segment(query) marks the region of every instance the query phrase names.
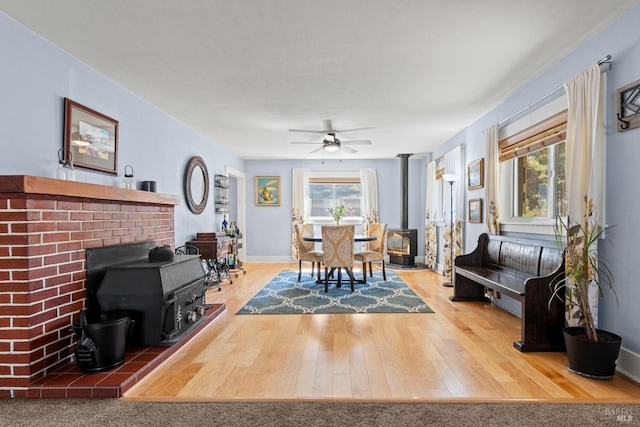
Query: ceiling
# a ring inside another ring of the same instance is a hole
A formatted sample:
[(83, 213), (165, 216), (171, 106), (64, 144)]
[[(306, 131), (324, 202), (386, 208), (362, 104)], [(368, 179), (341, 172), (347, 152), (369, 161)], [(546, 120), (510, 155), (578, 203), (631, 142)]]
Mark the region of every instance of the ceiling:
[[(0, 0), (0, 10), (82, 61), (244, 159), (393, 158), (399, 153), (430, 153), (639, 1), (565, 0), (232, 0)], [(335, 129), (371, 128), (337, 135), (341, 140), (370, 139), (371, 146), (354, 146), (358, 153), (309, 153), (315, 145), (291, 145), (290, 140), (322, 142), (322, 134), (289, 132), (289, 128), (322, 130), (324, 120), (331, 119)], [(609, 53), (597, 52), (597, 60)]]

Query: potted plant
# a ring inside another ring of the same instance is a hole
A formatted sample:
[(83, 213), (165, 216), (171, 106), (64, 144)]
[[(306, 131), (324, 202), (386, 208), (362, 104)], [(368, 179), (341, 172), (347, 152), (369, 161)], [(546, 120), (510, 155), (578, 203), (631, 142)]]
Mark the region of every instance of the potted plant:
[(603, 294), (603, 289), (607, 288), (615, 294), (613, 276), (609, 268), (598, 259), (597, 244), (609, 227), (600, 227), (594, 220), (592, 202), (585, 197), (586, 213), (581, 222), (572, 222), (568, 217), (566, 222), (557, 217), (555, 228), (556, 241), (560, 247), (565, 247), (565, 276), (553, 285), (552, 298), (557, 297), (560, 292), (566, 292), (566, 298), (570, 312), (574, 312), (573, 307), (577, 306), (576, 316), (581, 326), (570, 326), (563, 329), (570, 370), (579, 374), (592, 378), (607, 379), (613, 377), (622, 339), (618, 335), (596, 328), (594, 319), (589, 302), (589, 287), (595, 286), (601, 298)]
[(338, 205), (331, 208), (327, 208), (327, 212), (331, 215), (336, 223), (336, 225), (339, 225), (340, 220), (344, 217), (345, 211), (345, 207), (342, 203)]

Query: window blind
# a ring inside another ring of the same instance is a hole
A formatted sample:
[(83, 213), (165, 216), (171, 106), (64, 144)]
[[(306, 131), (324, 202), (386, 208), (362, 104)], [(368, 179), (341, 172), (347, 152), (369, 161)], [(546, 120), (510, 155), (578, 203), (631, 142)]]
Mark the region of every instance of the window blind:
[(562, 142), (566, 139), (567, 110), (565, 110), (516, 134), (504, 139), (499, 142), (500, 158), (501, 162), (513, 159), (548, 146)]

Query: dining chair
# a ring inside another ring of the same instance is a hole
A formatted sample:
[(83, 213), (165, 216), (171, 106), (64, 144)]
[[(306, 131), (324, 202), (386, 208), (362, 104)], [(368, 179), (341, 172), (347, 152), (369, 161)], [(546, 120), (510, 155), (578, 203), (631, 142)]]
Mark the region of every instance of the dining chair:
[(322, 226), (322, 241), (323, 261), (325, 273), (325, 292), (328, 292), (328, 282), (329, 274), (328, 269), (338, 269), (338, 282), (340, 285), (341, 273), (342, 268), (349, 274), (351, 291), (354, 292), (354, 279), (352, 270), (354, 261), (354, 249), (355, 227), (352, 225), (344, 226)]
[(383, 277), (386, 282), (386, 274), (384, 257), (386, 249), (386, 236), (387, 224), (373, 223), (369, 225), (368, 235), (376, 238), (374, 240), (368, 242), (368, 250), (359, 251), (354, 253), (354, 260), (362, 262), (363, 268), (363, 279), (366, 284), (367, 276), (366, 272), (367, 270), (366, 265), (369, 264), (369, 274), (372, 278), (372, 262), (380, 261)]
[(310, 241), (305, 241), (302, 237), (309, 236), (313, 236), (313, 224), (296, 224), (296, 236), (298, 244), (298, 256), (299, 264), (298, 281), (302, 280), (301, 279), (302, 261), (307, 261), (312, 263), (311, 276), (314, 276), (314, 269), (317, 262), (317, 280), (320, 281), (320, 264), (323, 260), (323, 252), (315, 249), (315, 243)]

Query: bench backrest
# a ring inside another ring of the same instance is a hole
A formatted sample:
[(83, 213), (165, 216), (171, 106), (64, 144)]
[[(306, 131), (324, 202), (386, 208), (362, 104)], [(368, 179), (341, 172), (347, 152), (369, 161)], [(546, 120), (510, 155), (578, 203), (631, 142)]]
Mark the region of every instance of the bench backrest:
[(523, 272), (535, 276), (545, 276), (554, 272), (562, 265), (563, 259), (563, 251), (556, 246), (554, 242), (541, 241), (493, 235), (484, 234), (480, 236), (479, 241), (483, 248), (482, 263), (488, 266), (499, 266)]

